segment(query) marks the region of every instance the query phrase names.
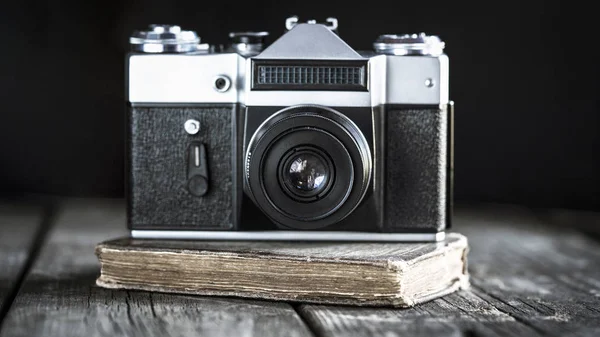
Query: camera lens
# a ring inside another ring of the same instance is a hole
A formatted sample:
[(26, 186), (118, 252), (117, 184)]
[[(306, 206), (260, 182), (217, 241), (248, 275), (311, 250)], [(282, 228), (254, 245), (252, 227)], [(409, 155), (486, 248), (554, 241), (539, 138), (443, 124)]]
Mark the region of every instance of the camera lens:
[(323, 162), (317, 156), (309, 154), (303, 154), (293, 158), (288, 169), (286, 180), (292, 187), (303, 192), (311, 192), (320, 191), (325, 185), (328, 176), (327, 171), (328, 171)]
[(359, 205), (365, 195), (370, 181), (372, 165), (368, 142), (353, 122), (339, 112), (329, 108), (318, 106), (295, 106), (278, 111), (263, 123), (254, 134), (248, 145), (246, 152), (245, 184), (247, 193), (261, 211), (282, 228), (305, 229), (316, 229), (332, 225), (344, 219)]
[(279, 179), (280, 183), (284, 188), (286, 194), (291, 198), (297, 201), (304, 202), (314, 202), (325, 196), (329, 189), (335, 174), (332, 160), (323, 150), (312, 146), (300, 146), (293, 149), (283, 156), (280, 162)]

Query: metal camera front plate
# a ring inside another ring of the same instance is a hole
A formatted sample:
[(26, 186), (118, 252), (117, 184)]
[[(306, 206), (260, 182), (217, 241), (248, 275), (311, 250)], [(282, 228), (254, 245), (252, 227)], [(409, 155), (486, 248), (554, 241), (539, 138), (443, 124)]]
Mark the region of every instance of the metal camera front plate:
[(186, 239), (209, 240), (254, 240), (277, 241), (327, 241), (378, 242), (438, 242), (445, 240), (445, 232), (431, 233), (383, 233), (349, 232), (313, 231), (211, 231), (151, 230), (131, 230), (131, 237), (139, 239)]
[[(128, 78), (129, 90), (129, 100), (132, 104), (141, 103), (235, 103), (240, 101), (242, 88), (240, 87), (245, 69), (246, 59), (235, 53), (220, 54), (131, 54), (129, 58)], [(215, 90), (214, 81), (221, 76), (225, 76), (231, 80), (229, 89), (225, 91)]]
[[(366, 92), (352, 91), (297, 91), (287, 90), (251, 91), (251, 77), (243, 75), (251, 73), (251, 61), (236, 54), (224, 54), (197, 55), (189, 54), (150, 55), (144, 54), (132, 55), (129, 60), (129, 102), (134, 103), (240, 103), (250, 106), (288, 106), (302, 104), (315, 104), (329, 106), (375, 106), (385, 104), (405, 104), (442, 105), (448, 103), (448, 59), (445, 54), (438, 57), (378, 55), (368, 59), (369, 75)], [(220, 75), (227, 75), (231, 80), (231, 88), (225, 92), (214, 91), (213, 79)]]
[[(249, 106), (288, 106), (302, 104), (314, 104), (334, 107), (339, 106), (355, 107), (388, 104), (442, 105), (448, 104), (448, 57), (444, 54), (437, 56), (403, 56), (369, 53), (357, 53), (334, 33), (323, 25), (307, 24), (297, 24), (294, 28), (254, 58), (247, 58), (235, 53), (139, 54), (130, 54), (128, 72), (129, 100), (132, 104), (219, 103), (240, 103)], [(367, 91), (289, 90), (252, 90), (252, 60), (285, 60), (346, 61), (351, 60), (367, 62)], [(223, 74), (231, 79), (231, 88), (225, 92), (214, 91), (213, 79)], [(319, 48), (307, 48), (306, 35), (313, 41), (327, 41), (326, 45), (319, 43)]]

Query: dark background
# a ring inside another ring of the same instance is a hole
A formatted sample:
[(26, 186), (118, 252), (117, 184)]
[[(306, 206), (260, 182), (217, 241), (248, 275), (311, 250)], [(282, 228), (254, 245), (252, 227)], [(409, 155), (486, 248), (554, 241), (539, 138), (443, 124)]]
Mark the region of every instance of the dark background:
[(198, 32), (205, 43), (225, 43), (228, 31), (265, 30), (278, 37), (283, 31), (285, 18), (296, 13), (303, 20), (314, 18), (320, 21), (331, 15), (340, 20), (340, 35), (355, 49), (370, 49), (374, 38), (383, 33), (425, 32), (440, 35), (445, 42), (450, 60), (450, 97), (456, 102), (455, 135), (456, 196), (457, 200), (508, 202), (540, 207), (559, 207), (600, 210), (600, 160), (597, 40), (596, 12), (574, 1), (497, 2), (459, 3), (455, 1), (373, 1), (349, 2), (301, 1), (297, 2), (165, 1), (55, 1), (3, 3), (1, 13), (2, 37), (0, 94), (2, 110), (0, 120), (0, 188), (3, 195), (46, 194), (89, 196), (122, 196), (124, 179), (124, 56), (128, 49), (127, 37), (135, 29), (145, 28), (149, 23), (174, 23)]

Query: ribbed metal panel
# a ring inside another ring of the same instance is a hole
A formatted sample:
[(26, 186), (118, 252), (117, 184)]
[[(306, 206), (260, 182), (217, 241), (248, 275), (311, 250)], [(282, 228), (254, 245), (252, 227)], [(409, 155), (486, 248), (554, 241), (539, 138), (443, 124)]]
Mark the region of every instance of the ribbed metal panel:
[(258, 68), (258, 84), (274, 85), (272, 84), (296, 85), (363, 85), (364, 81), (364, 67), (360, 66), (353, 67), (345, 66), (280, 66), (260, 65)]

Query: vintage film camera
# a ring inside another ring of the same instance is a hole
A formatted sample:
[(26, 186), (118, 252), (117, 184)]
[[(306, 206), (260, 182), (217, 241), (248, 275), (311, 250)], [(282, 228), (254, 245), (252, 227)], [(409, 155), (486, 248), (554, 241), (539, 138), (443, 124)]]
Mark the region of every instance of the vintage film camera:
[(231, 44), (221, 48), (201, 43), (197, 34), (172, 25), (152, 25), (148, 31), (136, 31), (130, 39), (132, 50), (127, 59), (128, 119), (128, 223), (134, 238), (292, 240), (405, 241), (435, 241), (444, 239), (444, 230), (450, 227), (452, 204), (452, 136), (453, 106), (448, 97), (448, 57), (443, 53), (444, 43), (437, 37), (423, 34), (401, 35), (381, 35), (373, 45), (373, 51), (356, 52), (337, 35), (337, 19), (329, 18), (323, 25), (312, 21), (301, 23), (294, 16), (286, 21), (287, 32), (269, 46), (265, 45), (266, 32), (230, 33)]

